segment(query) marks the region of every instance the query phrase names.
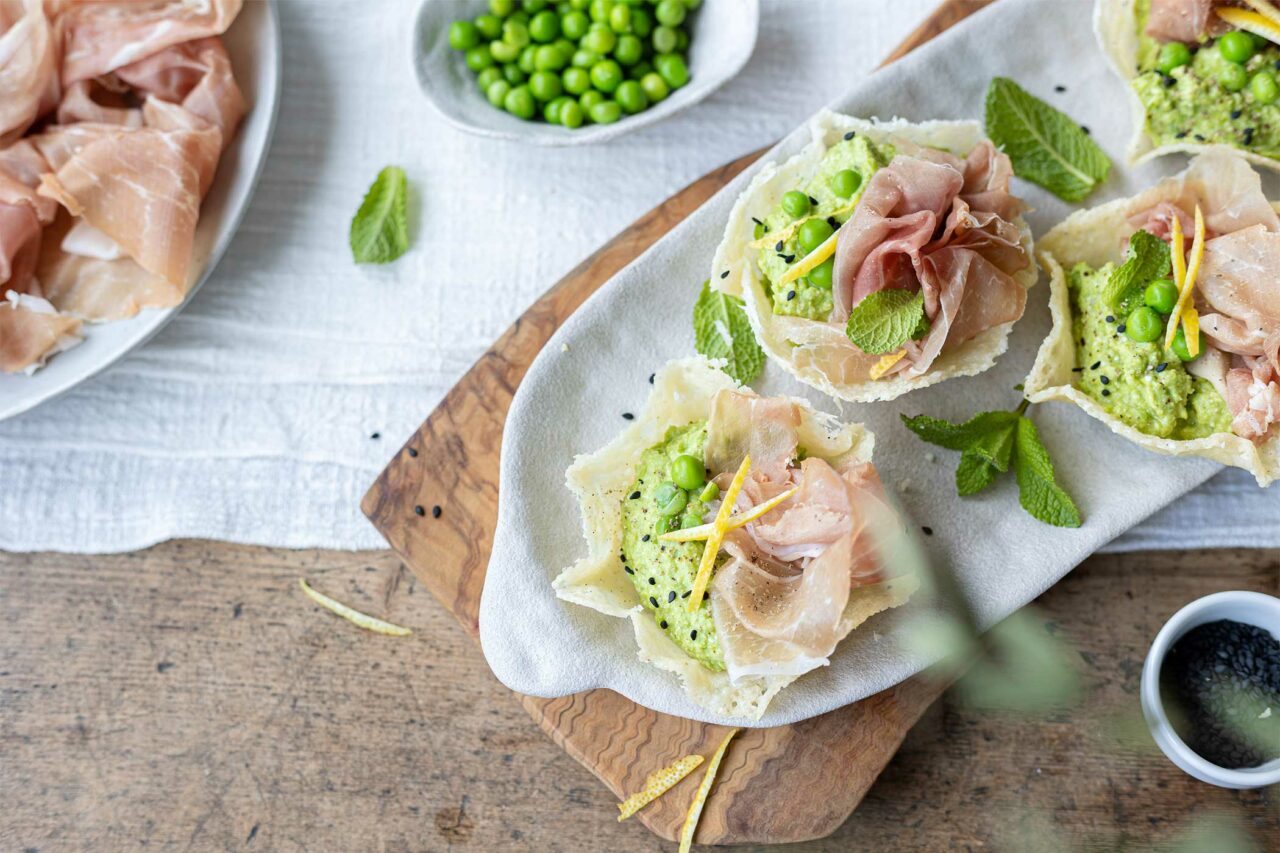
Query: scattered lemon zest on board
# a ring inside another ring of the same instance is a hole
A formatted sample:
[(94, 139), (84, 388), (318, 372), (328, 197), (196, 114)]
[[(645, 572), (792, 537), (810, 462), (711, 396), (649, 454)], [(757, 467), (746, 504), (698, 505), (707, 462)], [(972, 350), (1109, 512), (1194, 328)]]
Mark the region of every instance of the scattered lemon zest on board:
[[(1166, 332), (1164, 345), (1166, 349), (1172, 345), (1179, 323), (1190, 304), (1204, 252), (1205, 234), (1205, 224), (1201, 209), (1198, 204), (1195, 209), (1195, 232), (1192, 245), (1190, 261), (1181, 280), (1177, 282), (1180, 291), (1178, 300), (1174, 310), (1171, 314)], [(1179, 255), (1178, 237), (1181, 233), (1180, 225), (1174, 224), (1174, 256)], [(1175, 261), (1175, 276), (1177, 273), (1177, 265)]]
[(839, 231), (837, 230), (821, 244), (800, 261), (789, 268), (779, 280), (779, 286), (788, 284), (804, 276), (826, 260), (834, 255)]
[(645, 781), (644, 788), (617, 805), (621, 813), (617, 821), (622, 822), (671, 789), (706, 760), (700, 755), (694, 754), (685, 756), (668, 766), (649, 774)]
[(1273, 43), (1280, 43), (1280, 24), (1258, 11), (1253, 11), (1236, 8), (1222, 8), (1214, 10), (1217, 16), (1228, 23), (1241, 29), (1255, 34)]
[(793, 222), (776, 232), (770, 232), (748, 244), (750, 248), (759, 249), (774, 246), (780, 240), (784, 242), (794, 235), (804, 223), (814, 219), (827, 219), (831, 217), (839, 217), (856, 209), (857, 201), (836, 209), (825, 215), (815, 213)]
[[(725, 532), (740, 528), (766, 514), (799, 492), (799, 487), (794, 487), (760, 504), (748, 511), (731, 516), (724, 528)], [(708, 539), (715, 527), (714, 522), (663, 534), (658, 538), (668, 541), (694, 541)]]
[(698, 822), (714, 781), (718, 768), (731, 740), (740, 730), (734, 727), (728, 733), (710, 760), (681, 830), (679, 853), (690, 853)]
[(313, 601), (326, 609), (364, 629), (380, 634), (399, 637), (412, 635), (412, 630), (357, 611), (313, 589), (304, 578), (299, 578), (299, 584), (304, 594)]
[(723, 540), (727, 523), (750, 468), (750, 456), (746, 455), (724, 495), (722, 504), (713, 523), (713, 529), (707, 540), (695, 579), (687, 607), (688, 612), (693, 613), (700, 606), (711, 576), (715, 560)]
[(881, 357), (871, 369), (868, 377), (872, 380), (879, 380), (903, 358), (906, 356), (906, 349), (901, 349), (896, 352), (887, 354)]

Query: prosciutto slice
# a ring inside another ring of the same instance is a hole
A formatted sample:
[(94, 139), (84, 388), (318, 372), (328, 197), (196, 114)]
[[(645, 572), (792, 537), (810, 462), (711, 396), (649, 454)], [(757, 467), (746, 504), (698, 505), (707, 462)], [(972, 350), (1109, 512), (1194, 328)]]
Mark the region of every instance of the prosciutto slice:
[[(1009, 193), (1010, 161), (988, 141), (981, 142), (964, 161), (945, 153), (923, 149), (918, 156), (900, 155), (872, 177), (852, 217), (840, 229), (835, 260), (832, 323), (842, 327), (854, 306), (870, 294), (888, 287), (923, 293), (931, 328), (924, 340), (910, 343), (901, 367), (917, 377), (927, 371), (944, 347), (958, 345), (993, 327), (1018, 320), (1025, 307), (1025, 290), (1013, 276), (1031, 264), (1014, 221), (1023, 205)], [(861, 370), (866, 361), (858, 359), (851, 367)]]
[(21, 141), (0, 152), (0, 293), (11, 290), (21, 293), (30, 292), (34, 286), (33, 272), (40, 251), (43, 227), (51, 222), (56, 211), (56, 204), (36, 194), (40, 172), (48, 167), (44, 159), (29, 142)]
[(32, 372), (52, 355), (80, 343), (80, 320), (58, 313), (51, 304), (40, 298), (9, 291), (5, 300), (0, 300), (0, 373)]
[(1214, 8), (1231, 4), (1213, 0), (1150, 0), (1150, 9), (1145, 32), (1153, 38), (1163, 41), (1178, 41), (1190, 43), (1225, 32), (1229, 27), (1212, 13)]
[(726, 537), (725, 549), (730, 557), (717, 571), (712, 583), (711, 609), (731, 680), (754, 675), (798, 675), (823, 664), (849, 630), (842, 617), (852, 588), (884, 580), (877, 542), (888, 526), (900, 524), (885, 497), (875, 469), (868, 463), (851, 463), (840, 468), (814, 456), (792, 465), (797, 446), (798, 406), (786, 400), (770, 400), (724, 390), (714, 400), (707, 447), (708, 469), (726, 486), (747, 448), (752, 454), (753, 466), (734, 509), (742, 512), (795, 486), (799, 491), (778, 508)]
[(34, 120), (50, 109), (57, 102), (57, 46), (40, 0), (0, 0), (0, 147), (4, 147), (21, 136)]

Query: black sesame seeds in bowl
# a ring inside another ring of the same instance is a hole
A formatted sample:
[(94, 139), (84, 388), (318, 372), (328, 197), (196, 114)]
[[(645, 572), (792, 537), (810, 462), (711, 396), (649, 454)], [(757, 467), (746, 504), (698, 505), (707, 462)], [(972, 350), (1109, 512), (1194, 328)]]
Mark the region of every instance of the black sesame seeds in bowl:
[(1159, 632), (1145, 661), (1141, 685), (1141, 701), (1145, 719), (1156, 743), (1170, 760), (1190, 775), (1220, 787), (1244, 789), (1280, 783), (1280, 599), (1260, 592), (1231, 591), (1213, 594), (1190, 603), (1175, 614)]

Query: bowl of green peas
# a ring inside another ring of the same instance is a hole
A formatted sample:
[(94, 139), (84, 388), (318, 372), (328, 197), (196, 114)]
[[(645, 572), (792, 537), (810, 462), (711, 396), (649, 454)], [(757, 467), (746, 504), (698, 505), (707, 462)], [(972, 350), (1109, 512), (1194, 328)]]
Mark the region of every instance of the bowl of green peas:
[(456, 128), (482, 136), (556, 146), (602, 142), (671, 115), (698, 102), (742, 70), (758, 38), (759, 0), (425, 0), (419, 11), (414, 36), (415, 67), (420, 87), (434, 107)]

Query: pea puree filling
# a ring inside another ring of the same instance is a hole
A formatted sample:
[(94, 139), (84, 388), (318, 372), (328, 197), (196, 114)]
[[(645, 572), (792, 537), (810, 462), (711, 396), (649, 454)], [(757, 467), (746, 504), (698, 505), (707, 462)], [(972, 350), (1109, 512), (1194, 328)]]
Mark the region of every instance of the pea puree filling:
[[(669, 429), (663, 439), (640, 455), (635, 480), (622, 503), (622, 562), (642, 602), (669, 638), (691, 657), (715, 672), (726, 668), (707, 599), (692, 614), (687, 611), (689, 597), (705, 545), (702, 541), (682, 542), (660, 542), (659, 534), (678, 527), (700, 524), (706, 507), (698, 498), (703, 494), (691, 478), (706, 472), (682, 472), (677, 460), (687, 455), (702, 460), (707, 437), (707, 423), (703, 421)], [(687, 490), (673, 482), (673, 469), (685, 485), (696, 485)]]
[(895, 149), (889, 144), (875, 144), (864, 136), (856, 135), (837, 142), (825, 152), (816, 173), (806, 184), (789, 193), (765, 219), (756, 221), (755, 237), (768, 243), (759, 250), (757, 263), (775, 314), (796, 316), (826, 322), (833, 308), (831, 289), (834, 259), (829, 259), (806, 276), (784, 285), (776, 284), (790, 267), (801, 260), (850, 217), (870, 177), (893, 159)]
[(1150, 8), (1150, 0), (1139, 0), (1134, 4), (1138, 32), (1137, 75), (1131, 83), (1146, 112), (1146, 132), (1157, 146), (1186, 141), (1205, 144), (1228, 144), (1280, 160), (1280, 84), (1275, 76), (1280, 62), (1280, 47), (1238, 30), (1199, 45), (1184, 45), (1179, 42), (1163, 43), (1144, 34)]
[(1096, 270), (1081, 262), (1069, 271), (1067, 277), (1073, 312), (1073, 326), (1076, 355), (1076, 386), (1100, 403), (1111, 414), (1132, 428), (1155, 437), (1188, 440), (1231, 430), (1231, 414), (1224, 399), (1210, 381), (1190, 374), (1178, 358), (1163, 350), (1161, 341), (1139, 343), (1123, 332), (1124, 318), (1115, 317), (1102, 298), (1105, 287), (1116, 265), (1110, 263)]

